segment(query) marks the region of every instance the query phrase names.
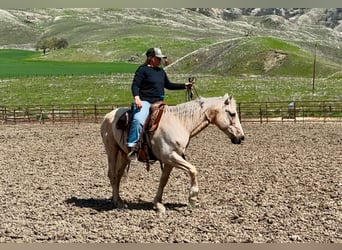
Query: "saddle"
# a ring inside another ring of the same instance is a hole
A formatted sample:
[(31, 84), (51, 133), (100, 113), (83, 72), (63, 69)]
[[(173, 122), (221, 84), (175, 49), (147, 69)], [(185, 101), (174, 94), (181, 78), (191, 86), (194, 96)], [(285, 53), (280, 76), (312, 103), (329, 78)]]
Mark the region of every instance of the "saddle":
[[(150, 108), (149, 115), (144, 124), (140, 138), (137, 146), (138, 150), (138, 160), (142, 162), (146, 162), (148, 170), (150, 164), (158, 160), (154, 155), (151, 148), (150, 140), (150, 136), (158, 127), (166, 104), (162, 101), (158, 101), (153, 103)], [(129, 132), (130, 127), (133, 116), (133, 107), (130, 109), (123, 113), (119, 118), (116, 124), (116, 129), (123, 130)]]

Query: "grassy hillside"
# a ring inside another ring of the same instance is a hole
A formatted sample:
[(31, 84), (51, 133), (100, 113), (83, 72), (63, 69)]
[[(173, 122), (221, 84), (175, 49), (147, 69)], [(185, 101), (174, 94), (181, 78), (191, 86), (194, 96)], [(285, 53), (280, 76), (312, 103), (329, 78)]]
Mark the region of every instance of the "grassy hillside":
[[(160, 44), (166, 44), (163, 50), (165, 54), (169, 55), (168, 60), (170, 64), (166, 69), (169, 73), (200, 74), (198, 73), (215, 74), (226, 76), (240, 76), (259, 75), (279, 77), (289, 76), (294, 77), (312, 77), (313, 67), (313, 55), (292, 43), (272, 37), (252, 37), (224, 41), (217, 44), (210, 40), (192, 41), (174, 41), (166, 39), (160, 39)], [(37, 52), (14, 50), (0, 50), (0, 77), (5, 77), (51, 75), (70, 75), (122, 73), (134, 72), (138, 64), (142, 63), (145, 59), (144, 51), (153, 38), (131, 37), (124, 37), (113, 41), (108, 41), (96, 44), (90, 43), (61, 50), (52, 51), (45, 55)], [(342, 66), (317, 55), (316, 66), (317, 77), (328, 77), (342, 70)]]
[[(313, 67), (313, 55), (295, 44), (291, 42), (271, 37), (251, 37), (230, 41), (224, 42), (206, 49), (199, 50), (177, 64), (171, 66), (169, 71), (176, 72), (206, 73), (217, 74), (227, 76), (255, 75), (274, 76), (312, 77)], [(317, 76), (322, 77), (327, 77), (337, 72), (342, 70), (341, 65), (328, 60), (320, 55), (317, 58), (316, 68)]]
[(207, 39), (203, 39), (195, 41), (164, 37), (159, 37), (156, 42), (156, 37), (150, 35), (146, 36), (136, 36), (131, 35), (131, 36), (118, 37), (115, 39), (98, 42), (87, 42), (75, 45), (72, 45), (68, 48), (64, 50), (53, 51), (44, 56), (39, 57), (41, 60), (66, 61), (100, 62), (98, 61), (107, 62), (126, 62), (134, 58), (135, 62), (142, 63), (146, 58), (145, 53), (147, 49), (154, 46), (162, 48), (164, 53), (168, 55), (168, 59), (172, 61), (184, 55), (214, 42), (213, 40)]
[[(342, 65), (342, 51), (339, 45), (342, 41), (340, 34), (332, 29), (317, 25), (297, 25), (282, 18), (275, 18), (271, 16), (246, 16), (236, 19), (226, 20), (216, 17), (210, 17), (188, 9), (96, 9), (72, 9), (63, 8), (59, 9), (14, 9), (0, 10), (0, 46), (15, 47), (33, 47), (39, 38), (63, 37), (69, 41), (69, 49), (54, 52), (40, 58), (43, 60), (89, 62), (126, 62), (132, 59), (139, 63), (144, 60), (143, 52), (150, 47), (161, 47), (169, 57), (170, 61), (176, 61), (180, 58), (185, 57), (185, 61), (171, 67), (186, 73), (207, 72), (215, 74), (230, 75), (250, 74), (285, 75), (289, 72), (293, 75), (300, 75), (301, 71), (308, 75), (315, 42), (319, 44), (317, 53), (320, 58), (322, 76), (328, 75), (342, 69), (336, 69), (336, 64)], [(194, 64), (187, 55), (201, 48), (205, 50), (212, 45), (203, 55), (196, 53)], [(277, 67), (266, 66), (265, 71), (258, 57), (269, 61), (275, 61)], [(296, 52), (290, 53), (286, 50), (291, 49), (289, 44), (295, 45), (300, 48), (298, 57)], [(291, 61), (295, 61), (302, 68), (296, 72), (292, 70)], [(258, 37), (276, 37), (284, 43), (274, 40), (258, 39)], [(284, 60), (272, 60), (281, 55), (278, 50), (282, 53), (288, 54)], [(240, 37), (241, 42), (233, 43), (229, 41)], [(251, 31), (250, 35), (245, 39), (246, 31)], [(223, 41), (218, 47), (213, 45)]]

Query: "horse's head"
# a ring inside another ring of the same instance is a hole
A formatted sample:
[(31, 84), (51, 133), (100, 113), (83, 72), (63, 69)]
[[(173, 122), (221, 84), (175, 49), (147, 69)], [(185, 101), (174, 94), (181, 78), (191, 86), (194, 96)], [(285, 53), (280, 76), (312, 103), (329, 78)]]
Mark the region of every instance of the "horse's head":
[(240, 144), (244, 139), (244, 134), (239, 118), (236, 108), (236, 103), (233, 97), (226, 94), (218, 103), (206, 111), (207, 118), (214, 124), (218, 126), (224, 133), (228, 135), (228, 136), (234, 144)]

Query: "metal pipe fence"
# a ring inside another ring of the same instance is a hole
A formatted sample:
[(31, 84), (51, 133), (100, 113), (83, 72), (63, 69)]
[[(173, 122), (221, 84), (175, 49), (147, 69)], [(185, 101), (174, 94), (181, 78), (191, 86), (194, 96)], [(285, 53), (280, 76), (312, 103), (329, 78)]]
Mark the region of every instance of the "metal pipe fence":
[(2, 124), (14, 124), (24, 122), (38, 122), (42, 124), (47, 123), (65, 123), (70, 122), (74, 123), (87, 122), (94, 122), (96, 123), (101, 121), (105, 114), (117, 107), (118, 106), (112, 105), (90, 105), (75, 104), (71, 105), (50, 105), (22, 106), (12, 107), (0, 106), (0, 120)]
[(274, 122), (295, 122), (304, 121), (316, 122), (321, 121), (325, 122), (330, 121), (342, 121), (342, 101), (334, 100), (326, 100), (322, 101), (298, 101), (284, 102), (286, 101), (278, 102), (244, 102), (238, 103), (238, 107), (241, 121), (247, 122), (251, 121), (263, 123)]
[[(261, 123), (276, 122), (329, 122), (342, 122), (342, 101), (334, 100), (329, 101), (319, 101), (267, 102), (243, 102), (237, 103), (237, 107), (241, 122), (257, 122)], [(4, 106), (0, 106), (0, 124), (15, 124), (25, 122), (38, 122), (42, 124), (47, 123), (65, 123), (70, 122), (74, 123), (89, 122), (97, 123), (101, 122), (105, 114), (119, 106), (116, 105), (92, 105), (75, 104), (71, 105), (28, 105), (12, 107)]]

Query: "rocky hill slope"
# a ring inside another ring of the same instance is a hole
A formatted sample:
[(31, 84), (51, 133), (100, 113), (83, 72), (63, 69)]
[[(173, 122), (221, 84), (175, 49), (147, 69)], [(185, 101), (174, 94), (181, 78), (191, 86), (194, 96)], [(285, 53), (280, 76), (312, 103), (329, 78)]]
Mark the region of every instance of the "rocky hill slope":
[[(186, 37), (213, 36), (219, 38), (254, 34), (259, 35), (269, 35), (294, 39), (324, 40), (328, 42), (337, 43), (342, 42), (342, 9), (303, 9), (293, 8), (289, 9), (277, 8), (260, 9), (256, 8), (207, 9), (88, 9), (0, 9), (0, 47), (22, 47), (33, 48), (39, 37), (62, 36), (67, 38), (74, 43), (89, 41), (99, 41), (114, 38), (121, 35), (141, 35), (135, 27), (144, 26), (150, 26), (151, 34), (155, 35), (152, 27), (168, 29), (172, 37), (178, 31), (177, 35)], [(126, 28), (127, 33), (123, 32)]]
[(306, 8), (239, 8), (217, 9), (204, 9), (198, 8), (193, 10), (208, 16), (212, 17), (221, 18), (228, 21), (243, 19), (249, 16), (259, 17), (272, 16), (278, 20), (278, 21), (287, 22), (298, 25), (320, 25), (328, 27), (333, 29), (337, 31), (342, 31), (342, 8), (335, 8), (329, 9), (325, 8), (314, 8), (310, 9)]

